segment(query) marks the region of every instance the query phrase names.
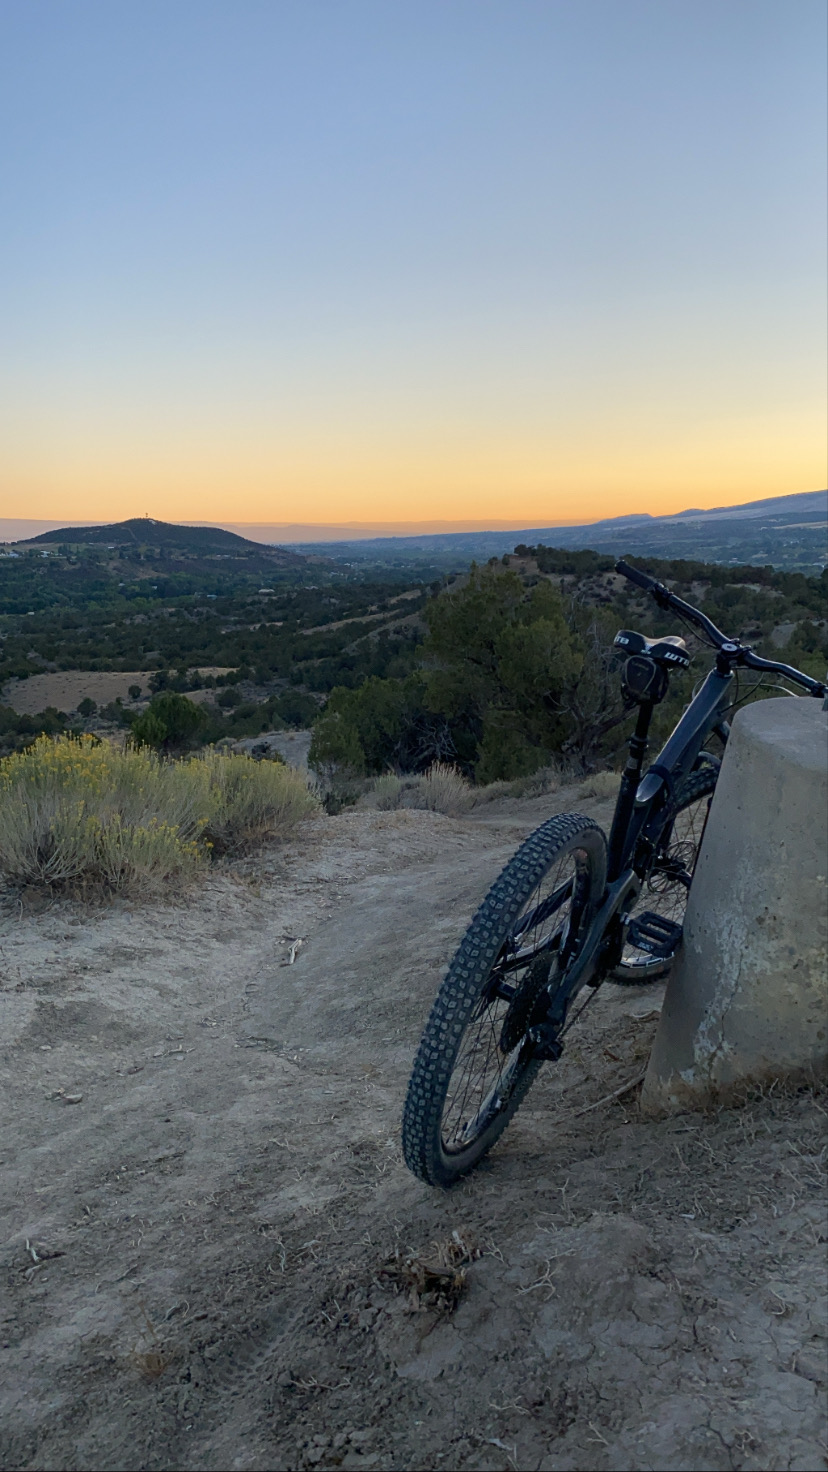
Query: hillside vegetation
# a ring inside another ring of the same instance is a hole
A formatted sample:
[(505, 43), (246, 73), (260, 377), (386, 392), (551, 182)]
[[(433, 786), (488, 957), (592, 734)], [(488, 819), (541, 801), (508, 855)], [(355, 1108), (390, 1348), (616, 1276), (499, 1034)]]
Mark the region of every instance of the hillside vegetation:
[[(22, 748), (40, 733), (88, 729), (102, 735), (140, 722), (139, 735), (160, 749), (183, 744), (169, 726), (171, 694), (193, 703), (186, 740), (195, 745), (314, 725), (313, 761), (326, 778), (422, 772), (441, 760), (484, 782), (527, 774), (553, 759), (583, 770), (612, 759), (625, 733), (611, 638), (624, 625), (650, 633), (676, 631), (648, 599), (615, 575), (610, 555), (536, 545), (460, 574), (427, 581), (428, 563), (371, 582), (358, 567), (298, 557), (209, 528), (179, 528), (139, 520), (116, 528), (81, 528), (72, 545), (40, 539), (0, 558), (0, 676), (7, 704), (0, 706), (0, 752)], [(723, 628), (822, 677), (827, 663), (826, 576), (692, 561), (648, 559), (644, 565), (706, 610)], [(72, 671), (125, 675), (117, 697), (44, 691), (42, 708), (14, 700), (18, 682)], [(689, 677), (676, 679), (658, 718), (666, 730), (706, 664), (701, 652)]]
[(413, 669), (417, 632), (411, 621), (426, 593), (419, 583), (394, 581), (369, 582), (319, 558), (312, 560), (208, 528), (179, 528), (143, 521), (122, 524), (130, 533), (113, 542), (118, 527), (73, 529), (78, 542), (22, 542), (0, 557), (0, 687), (38, 675), (74, 671), (129, 673), (119, 702), (109, 700), (102, 709), (60, 705), (58, 695), (45, 699), (40, 710), (14, 711), (10, 686), (0, 707), (0, 751), (23, 746), (40, 732), (127, 725), (144, 714), (147, 701), (160, 692), (199, 693), (209, 719), (199, 724), (198, 740), (209, 741), (311, 724), (333, 685), (357, 685), (369, 675), (399, 676)]
[[(334, 689), (315, 728), (310, 760), (320, 769), (365, 775), (385, 770), (424, 770), (433, 760), (452, 761), (481, 782), (526, 775), (558, 757), (585, 771), (614, 755), (626, 734), (619, 678), (620, 662), (611, 646), (619, 627), (632, 627), (650, 635), (680, 631), (697, 656), (690, 673), (672, 676), (670, 695), (657, 712), (653, 738), (665, 735), (713, 657), (693, 633), (614, 572), (614, 560), (591, 553), (519, 545), (514, 556), (475, 567), (428, 602), (422, 612), (427, 633), (419, 650), (419, 667), (404, 679), (368, 679), (358, 690)], [(730, 569), (694, 562), (649, 560), (646, 568), (704, 611), (728, 633), (751, 642), (760, 650), (823, 677), (828, 656), (828, 627), (824, 616), (827, 579), (763, 569)], [(742, 678), (736, 698), (744, 699), (759, 691), (757, 681)]]

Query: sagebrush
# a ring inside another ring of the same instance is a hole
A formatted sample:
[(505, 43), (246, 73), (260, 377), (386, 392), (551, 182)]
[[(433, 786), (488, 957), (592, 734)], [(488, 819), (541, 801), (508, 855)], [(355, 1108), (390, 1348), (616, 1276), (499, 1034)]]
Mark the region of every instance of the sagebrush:
[(454, 767), (441, 763), (434, 763), (427, 773), (401, 777), (391, 771), (375, 779), (361, 800), (361, 806), (389, 810), (403, 808), (426, 808), (453, 816), (458, 816), (482, 805), (507, 797), (538, 796), (557, 791), (561, 784), (561, 774), (557, 768), (547, 766), (531, 776), (508, 781), (499, 780), (483, 785), (473, 785)]
[(46, 885), (54, 889), (79, 888), (146, 892), (181, 883), (192, 877), (214, 851), (232, 850), (268, 835), (281, 836), (319, 805), (300, 774), (289, 767), (214, 753), (180, 762), (165, 761), (145, 748), (121, 749), (93, 738), (43, 737), (26, 750), (0, 761), (0, 872), (13, 883)]
[(453, 816), (469, 811), (478, 801), (486, 799), (481, 796), (485, 789), (475, 790), (464, 776), (455, 768), (445, 763), (434, 763), (427, 772), (402, 778), (394, 773), (386, 773), (374, 780), (363, 804), (387, 811), (402, 808), (430, 810)]
[(281, 762), (265, 761), (257, 762), (244, 755), (227, 755), (213, 750), (185, 765), (201, 767), (207, 773), (212, 801), (211, 810), (205, 832), (207, 840), (219, 851), (237, 851), (270, 836), (285, 836), (303, 819), (319, 808), (319, 800), (309, 788), (306, 780), (298, 770)]
[(584, 779), (579, 788), (579, 797), (603, 799), (614, 798), (617, 794), (620, 786), (621, 774), (610, 770), (603, 770), (594, 773)]
[(446, 763), (437, 762), (433, 764), (421, 778), (416, 793), (415, 806), (453, 816), (466, 812), (474, 805), (475, 796), (471, 785), (462, 773)]

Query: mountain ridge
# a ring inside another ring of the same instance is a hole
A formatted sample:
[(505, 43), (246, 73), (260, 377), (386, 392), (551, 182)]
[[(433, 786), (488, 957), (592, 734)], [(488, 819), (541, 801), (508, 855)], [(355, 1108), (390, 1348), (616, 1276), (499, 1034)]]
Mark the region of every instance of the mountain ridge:
[(789, 496), (768, 498), (738, 505), (704, 509), (694, 508), (663, 516), (654, 516), (650, 513), (628, 513), (583, 524), (543, 525), (509, 530), (423, 534), (407, 537), (341, 538), (340, 543), (372, 542), (443, 543), (450, 540), (491, 536), (508, 540), (517, 537), (539, 537), (553, 534), (562, 540), (555, 545), (573, 545), (573, 538), (601, 535), (605, 531), (622, 530), (626, 527), (669, 525), (690, 521), (702, 521), (754, 519), (763, 515), (775, 517), (793, 513), (816, 517), (828, 514), (828, 491), (795, 493)]
[(447, 569), (470, 559), (483, 560), (501, 556), (522, 545), (542, 544), (566, 550), (589, 550), (618, 556), (624, 554), (809, 569), (826, 564), (826, 529), (828, 525), (828, 492), (818, 491), (764, 499), (733, 507), (718, 507), (707, 510), (692, 509), (663, 518), (644, 513), (630, 514), (579, 526), (536, 527), (506, 531), (451, 533), (292, 544), (304, 551), (314, 550), (332, 558), (402, 564), (428, 556)]

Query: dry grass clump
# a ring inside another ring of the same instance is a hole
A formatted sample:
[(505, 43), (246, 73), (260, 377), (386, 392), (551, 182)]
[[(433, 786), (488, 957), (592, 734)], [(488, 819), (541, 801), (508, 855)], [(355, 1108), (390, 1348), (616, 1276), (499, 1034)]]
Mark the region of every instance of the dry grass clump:
[[(451, 816), (460, 816), (479, 806), (504, 798), (533, 798), (557, 792), (562, 786), (576, 782), (577, 778), (564, 767), (548, 765), (527, 776), (509, 780), (499, 780), (479, 787), (472, 785), (455, 767), (437, 761), (425, 774), (400, 776), (390, 772), (376, 778), (362, 798), (360, 805), (388, 811), (402, 808), (427, 809)], [(617, 796), (621, 775), (613, 771), (598, 771), (581, 780), (577, 787), (577, 797), (581, 799), (610, 799)]]
[(583, 798), (613, 798), (617, 795), (622, 777), (617, 772), (605, 770), (592, 774), (583, 781), (578, 790), (578, 797)]
[(390, 772), (375, 779), (360, 801), (360, 805), (387, 811), (403, 808), (428, 809), (452, 816), (460, 816), (479, 806), (507, 797), (537, 796), (558, 790), (563, 778), (556, 767), (546, 767), (528, 777), (511, 780), (497, 780), (481, 786), (474, 786), (455, 768), (448, 764), (437, 762), (425, 774), (400, 776)]
[(198, 766), (207, 773), (211, 797), (211, 809), (205, 830), (206, 840), (220, 852), (237, 852), (269, 837), (285, 837), (304, 819), (320, 808), (319, 800), (309, 788), (306, 779), (298, 770), (283, 763), (257, 762), (244, 755), (225, 755), (211, 750), (204, 757), (191, 760), (186, 766)]
[(389, 772), (377, 778), (373, 783), (370, 794), (373, 806), (382, 811), (396, 810), (400, 805), (405, 785), (402, 779), (394, 773)]
[(208, 858), (213, 844), (225, 850), (266, 834), (286, 831), (318, 805), (301, 777), (291, 769), (215, 754), (179, 762), (164, 761), (146, 748), (120, 749), (87, 736), (80, 739), (43, 737), (26, 750), (0, 761), (0, 872), (13, 883), (43, 885), (56, 889), (152, 892), (187, 882)]
[(483, 1253), (470, 1234), (455, 1230), (447, 1241), (433, 1243), (431, 1256), (409, 1253), (404, 1256), (399, 1249), (383, 1264), (382, 1275), (390, 1279), (398, 1290), (406, 1294), (411, 1312), (431, 1311), (442, 1317), (454, 1312), (465, 1290), (468, 1265), (482, 1257)]
[(448, 764), (437, 762), (421, 777), (414, 791), (414, 806), (452, 816), (456, 816), (468, 811), (475, 803), (475, 793), (471, 785), (461, 773)]
[(567, 779), (560, 769), (555, 764), (540, 768), (527, 776), (515, 779), (508, 784), (512, 795), (519, 798), (526, 797), (536, 797), (556, 792)]
[(514, 790), (514, 785), (510, 780), (497, 779), (489, 783), (473, 789), (473, 803), (475, 807), (495, 801), (501, 798), (515, 795)]
[(400, 777), (390, 772), (377, 778), (363, 800), (365, 804), (385, 811), (403, 808), (437, 811), (453, 817), (467, 812), (479, 798), (476, 791), (462, 774), (450, 765), (437, 762), (424, 774)]

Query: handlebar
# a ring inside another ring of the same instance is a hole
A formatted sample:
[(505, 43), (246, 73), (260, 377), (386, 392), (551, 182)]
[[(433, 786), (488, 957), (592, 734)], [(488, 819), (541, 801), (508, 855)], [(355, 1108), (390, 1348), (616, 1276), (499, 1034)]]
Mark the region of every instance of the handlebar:
[(728, 637), (703, 613), (674, 594), (662, 583), (620, 559), (615, 566), (617, 572), (648, 592), (663, 609), (670, 608), (704, 631), (719, 652), (719, 658), (725, 660), (727, 664), (738, 664), (760, 671), (779, 673), (797, 683), (813, 696), (821, 699), (827, 695), (828, 687), (789, 665), (769, 660), (755, 654), (750, 647)]

